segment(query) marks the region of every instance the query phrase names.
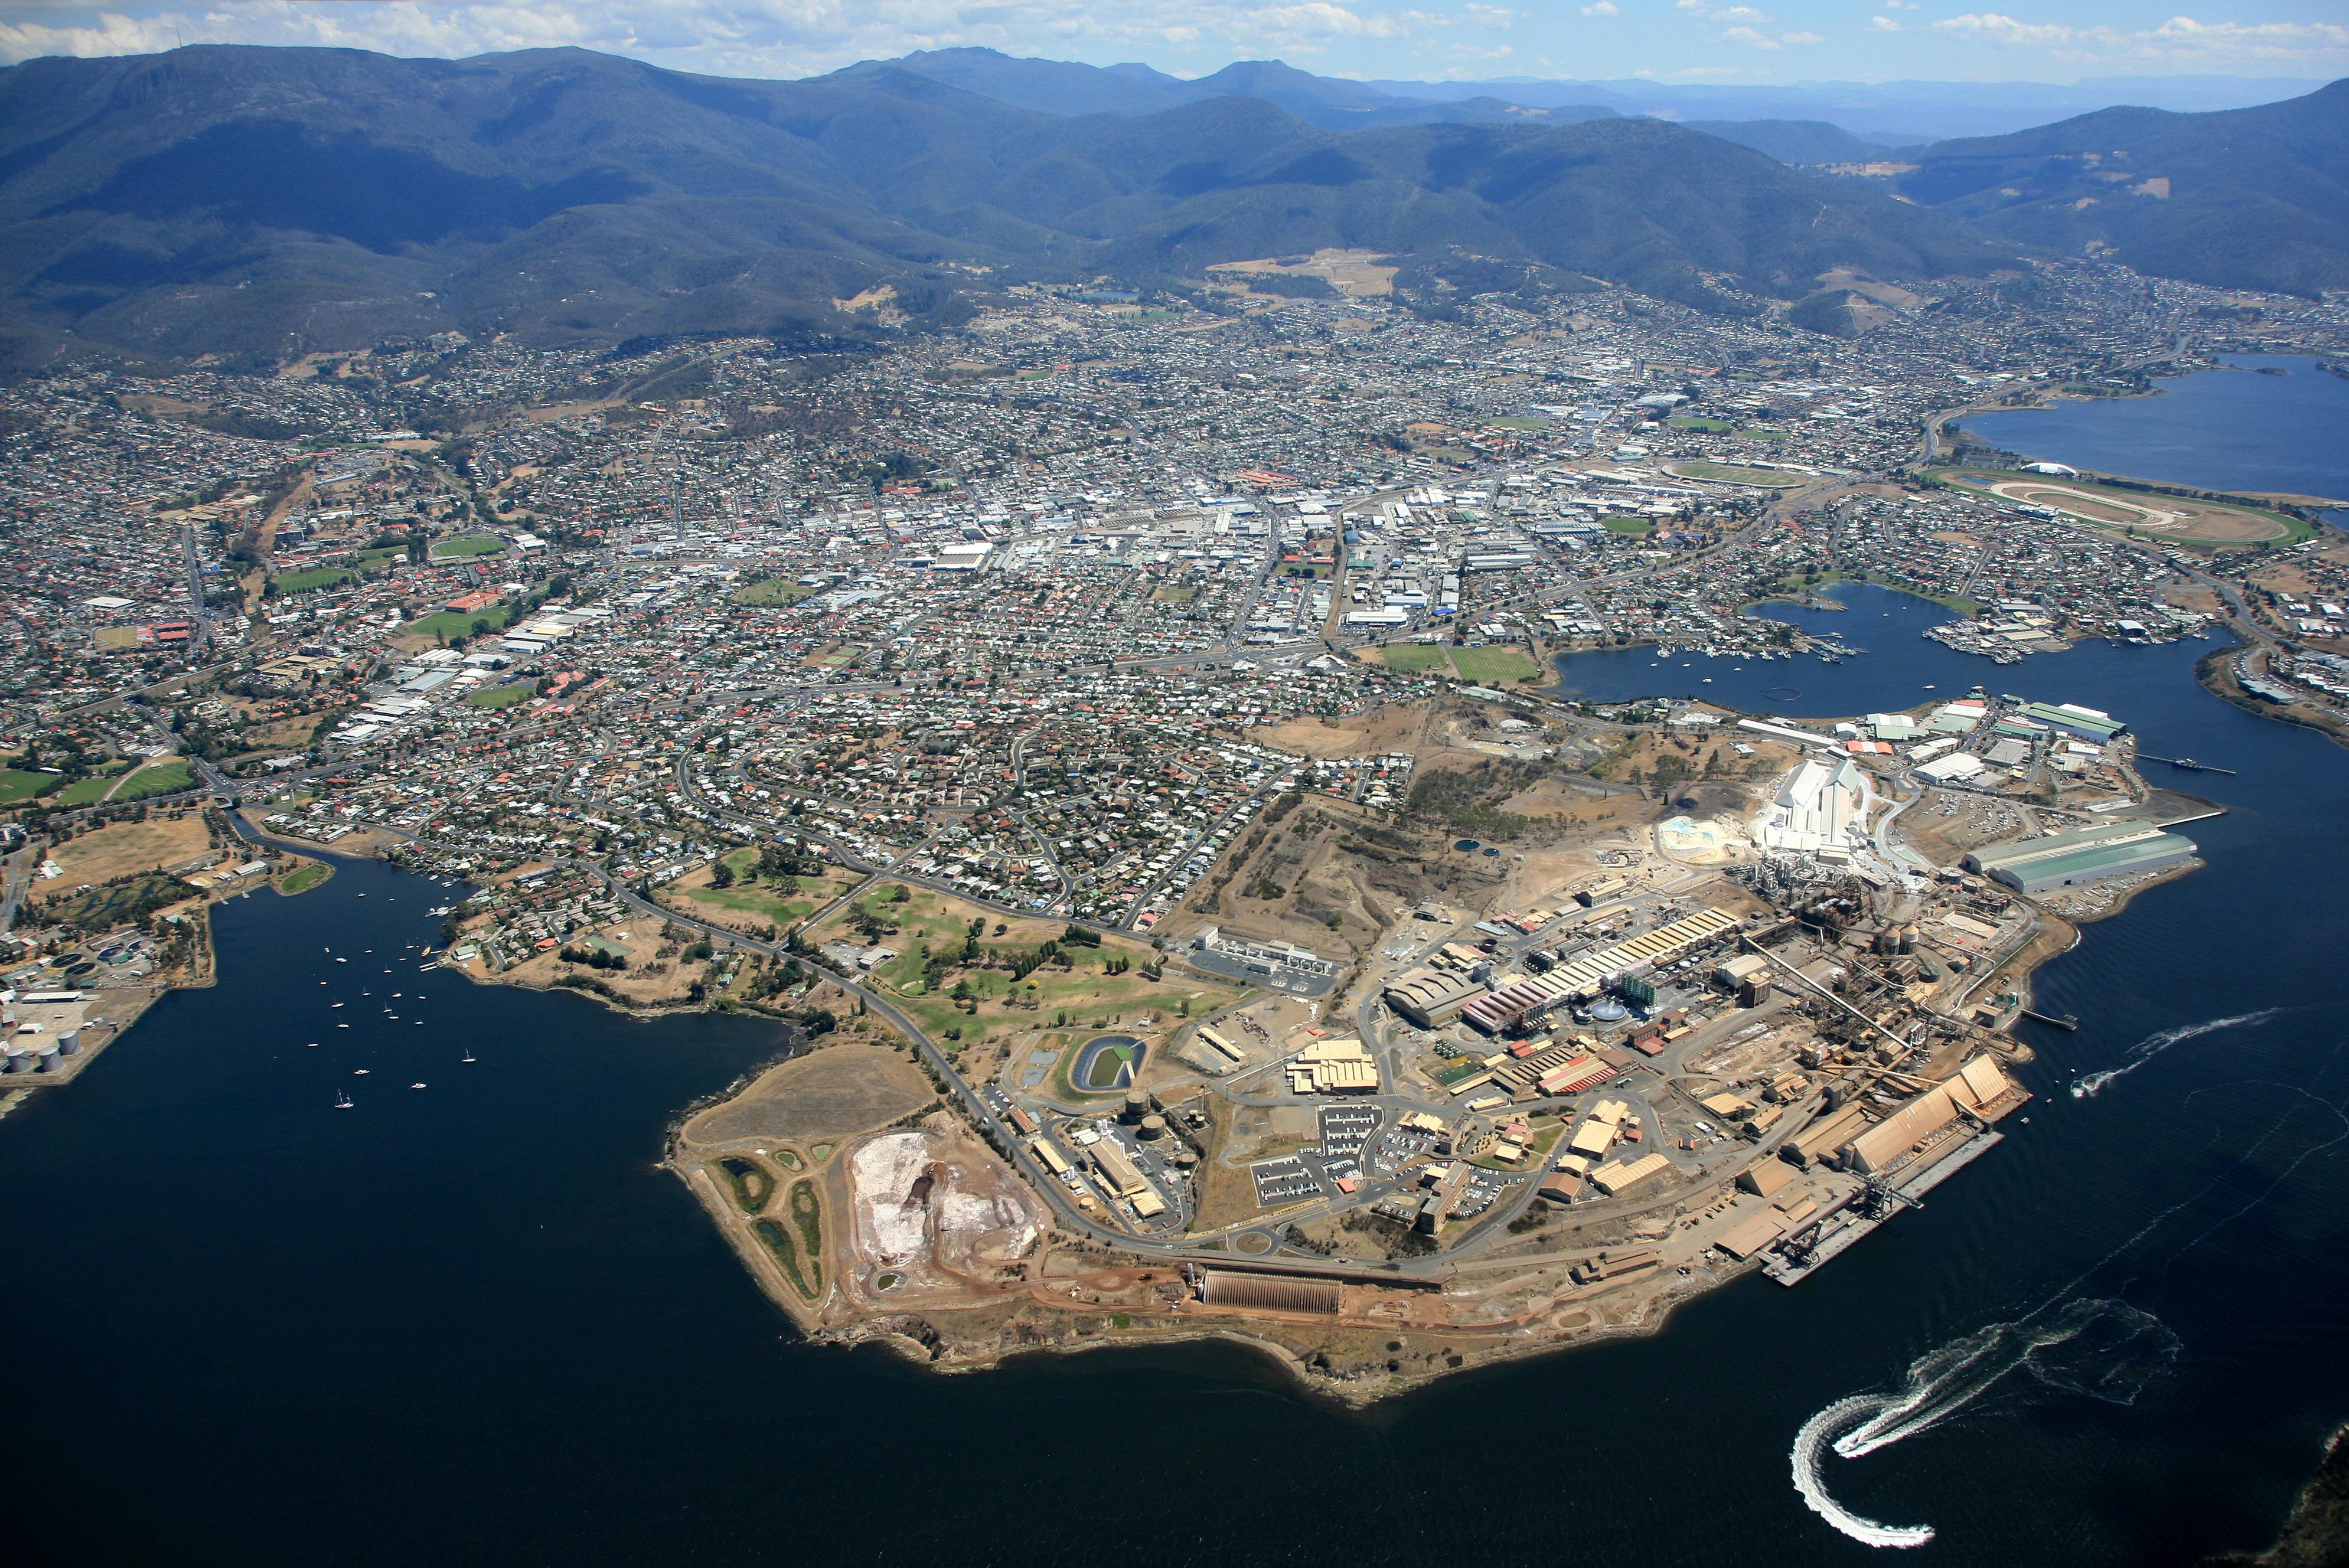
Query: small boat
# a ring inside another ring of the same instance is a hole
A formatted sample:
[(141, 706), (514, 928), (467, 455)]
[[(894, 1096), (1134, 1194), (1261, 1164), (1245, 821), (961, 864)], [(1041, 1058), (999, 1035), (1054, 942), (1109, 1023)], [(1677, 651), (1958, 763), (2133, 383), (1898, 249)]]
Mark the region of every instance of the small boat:
[(467, 1053), (460, 1059), (462, 1063), (471, 1064), (475, 1063), (476, 1059), (468, 1047)]
[(316, 1048), (318, 1043), (316, 1042), (307, 1042), (305, 1048)]
[(348, 962), (347, 958), (338, 956), (336, 961), (339, 964), (346, 964)]
[(412, 1082), (409, 1087), (413, 1090), (421, 1090), (426, 1088), (427, 1085), (423, 1082)]
[(349, 1023), (339, 1023), (336, 1026), (339, 1028), (348, 1029), (350, 1026)]
[(370, 1069), (360, 1068), (362, 1069), (355, 1069), (355, 1076), (369, 1076)]
[(344, 1110), (354, 1109), (355, 1105), (346, 1092), (338, 1091), (334, 1109)]
[(345, 1004), (338, 1002), (330, 1003), (330, 1009), (339, 1009), (343, 1007)]

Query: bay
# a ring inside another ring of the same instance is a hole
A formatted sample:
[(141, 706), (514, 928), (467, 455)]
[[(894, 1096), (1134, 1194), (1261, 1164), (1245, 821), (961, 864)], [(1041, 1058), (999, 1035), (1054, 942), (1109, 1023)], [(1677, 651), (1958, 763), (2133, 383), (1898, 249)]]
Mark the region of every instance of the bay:
[[(2310, 495), (2349, 502), (2349, 382), (2304, 356), (2220, 356), (2220, 367), (2157, 380), (2155, 394), (2141, 397), (2054, 402), (2046, 407), (1967, 415), (1962, 427), (1995, 446), (2032, 458), (2129, 478), (2224, 490)], [(2335, 511), (2333, 521), (2349, 521), (2349, 515)]]

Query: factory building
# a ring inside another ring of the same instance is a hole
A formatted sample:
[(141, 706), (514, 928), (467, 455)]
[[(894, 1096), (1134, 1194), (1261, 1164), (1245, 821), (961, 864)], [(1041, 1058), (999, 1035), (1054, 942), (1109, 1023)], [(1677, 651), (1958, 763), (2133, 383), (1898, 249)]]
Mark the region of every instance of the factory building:
[(1759, 824), (1755, 837), (1764, 848), (1812, 853), (1823, 848), (1847, 847), (1848, 830), (1861, 820), (1867, 794), (1857, 768), (1847, 759), (1807, 759), (1790, 775)]
[(2119, 875), (2158, 871), (2181, 863), (2198, 853), (2194, 841), (2139, 820), (2100, 824), (1979, 849), (1963, 857), (1963, 867), (2028, 895), (2059, 887), (2081, 885)]
[(2054, 705), (2033, 702), (2023, 705), (2020, 716), (2028, 720), (2100, 745), (2107, 743), (2127, 730), (2127, 726), (2103, 711), (2066, 703)]
[(1469, 1003), (1485, 995), (1484, 986), (1462, 975), (1445, 974), (1431, 969), (1419, 969), (1402, 976), (1386, 987), (1382, 995), (1390, 1008), (1421, 1028), (1433, 1028), (1457, 1016)]
[(1561, 1003), (1591, 999), (1629, 974), (1676, 961), (1698, 948), (1725, 937), (1739, 928), (1738, 918), (1718, 910), (1705, 910), (1683, 917), (1638, 937), (1568, 960), (1539, 975), (1514, 981), (1467, 1005), (1460, 1014), (1471, 1026), (1486, 1034), (1497, 1034), (1517, 1023), (1537, 1018)]
[(1130, 1198), (1147, 1190), (1147, 1184), (1132, 1160), (1113, 1139), (1104, 1137), (1092, 1145), (1088, 1153), (1104, 1182), (1116, 1196)]

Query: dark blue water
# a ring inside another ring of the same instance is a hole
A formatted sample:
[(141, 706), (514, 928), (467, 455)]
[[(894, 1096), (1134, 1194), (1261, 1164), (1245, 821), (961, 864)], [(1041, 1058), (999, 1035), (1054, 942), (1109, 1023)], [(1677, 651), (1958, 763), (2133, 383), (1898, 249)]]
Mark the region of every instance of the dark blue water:
[[(2044, 408), (1968, 415), (1962, 426), (1994, 445), (2026, 456), (2126, 477), (2218, 490), (2302, 494), (2349, 500), (2349, 381), (2320, 370), (2316, 360), (2303, 357), (2226, 356), (2226, 369), (2199, 371), (2158, 381), (2158, 394), (2143, 398), (2062, 402)], [(2258, 374), (2260, 366), (2284, 371), (2282, 376)]]
[[(1977, 683), (1992, 693), (2016, 692), (2061, 702), (2071, 697), (2049, 695), (2094, 667), (2129, 673), (2145, 666), (2129, 655), (2144, 651), (2092, 641), (2062, 655), (2038, 655), (2007, 666), (1955, 652), (1921, 634), (1954, 617), (1933, 603), (1869, 583), (1846, 582), (1831, 585), (1826, 595), (1847, 607), (1840, 612), (1780, 604), (1759, 605), (1752, 614), (1791, 624), (1812, 635), (1834, 635), (1861, 655), (1829, 665), (1814, 655), (1770, 661), (1678, 651), (1667, 661), (1655, 647), (1631, 647), (1560, 655), (1558, 695), (1609, 704), (1645, 697), (1686, 697), (1730, 707), (1747, 714), (1813, 718), (1847, 717), (1963, 696)], [(2195, 644), (2204, 653), (2217, 645)]]

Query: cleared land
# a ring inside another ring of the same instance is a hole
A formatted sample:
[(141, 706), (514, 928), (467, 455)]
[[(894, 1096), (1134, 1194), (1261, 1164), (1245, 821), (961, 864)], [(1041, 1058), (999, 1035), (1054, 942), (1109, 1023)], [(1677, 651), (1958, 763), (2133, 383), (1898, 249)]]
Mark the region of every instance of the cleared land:
[(525, 700), (533, 695), (534, 687), (529, 684), (509, 684), (481, 688), (468, 695), (465, 700), (471, 707), (492, 709), (502, 708)]
[(911, 1114), (936, 1099), (935, 1088), (907, 1058), (880, 1047), (838, 1043), (790, 1060), (761, 1074), (733, 1099), (697, 1114), (686, 1122), (682, 1136), (698, 1146), (711, 1147), (751, 1140), (801, 1142), (821, 1138), (836, 1142)]
[(111, 824), (78, 837), (51, 851), (51, 857), (61, 867), (59, 877), (33, 884), (31, 897), (62, 893), (83, 883), (98, 883), (133, 872), (178, 867), (206, 856), (210, 838), (201, 816), (191, 813), (141, 822)]

